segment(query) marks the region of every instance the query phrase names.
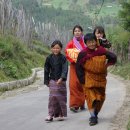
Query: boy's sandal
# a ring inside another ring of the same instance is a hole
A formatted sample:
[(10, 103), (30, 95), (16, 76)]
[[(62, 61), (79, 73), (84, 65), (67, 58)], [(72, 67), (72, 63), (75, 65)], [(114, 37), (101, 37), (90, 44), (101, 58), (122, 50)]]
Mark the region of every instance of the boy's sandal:
[[(91, 121), (92, 117), (91, 118), (90, 116), (89, 121)], [(96, 118), (98, 119), (97, 115)]]
[(96, 125), (98, 122), (97, 117), (91, 117), (91, 119), (89, 123), (90, 126)]

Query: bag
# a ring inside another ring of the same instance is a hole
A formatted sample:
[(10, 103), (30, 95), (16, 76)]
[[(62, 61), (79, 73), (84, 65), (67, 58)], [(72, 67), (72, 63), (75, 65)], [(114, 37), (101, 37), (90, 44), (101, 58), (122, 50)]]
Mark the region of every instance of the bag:
[(70, 58), (75, 62), (77, 61), (77, 58), (80, 51), (78, 49), (74, 48), (72, 49), (67, 49), (67, 53)]

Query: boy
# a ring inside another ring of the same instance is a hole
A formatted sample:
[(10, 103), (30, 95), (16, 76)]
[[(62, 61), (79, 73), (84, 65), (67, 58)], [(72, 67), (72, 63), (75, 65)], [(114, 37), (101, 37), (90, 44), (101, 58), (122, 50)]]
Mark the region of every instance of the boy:
[(86, 49), (85, 49), (79, 53), (76, 65), (76, 72), (79, 80), (83, 87), (85, 96), (90, 114), (91, 115), (89, 124), (91, 125), (89, 126), (96, 125), (98, 122), (98, 118), (97, 116), (99, 112), (100, 111), (105, 99), (106, 78), (107, 74), (107, 69), (108, 65), (112, 65), (116, 63), (117, 58), (115, 54), (106, 50), (104, 47), (100, 46), (97, 45), (97, 39), (95, 35), (91, 33), (89, 33), (84, 36), (84, 42), (85, 42), (87, 46)]

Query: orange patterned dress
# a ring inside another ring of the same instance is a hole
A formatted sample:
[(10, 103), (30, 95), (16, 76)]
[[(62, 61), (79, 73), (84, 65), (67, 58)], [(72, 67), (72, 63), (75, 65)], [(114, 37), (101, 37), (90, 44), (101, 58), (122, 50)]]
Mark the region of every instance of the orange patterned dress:
[(100, 101), (100, 104), (97, 109), (98, 111), (99, 112), (102, 106), (105, 99), (105, 95), (106, 81), (107, 70), (106, 61), (106, 56), (104, 55), (102, 56), (96, 56), (85, 62), (84, 66), (85, 72), (85, 84), (83, 85), (85, 97), (88, 105), (88, 108), (90, 111), (93, 107), (93, 103), (96, 99), (96, 101)]

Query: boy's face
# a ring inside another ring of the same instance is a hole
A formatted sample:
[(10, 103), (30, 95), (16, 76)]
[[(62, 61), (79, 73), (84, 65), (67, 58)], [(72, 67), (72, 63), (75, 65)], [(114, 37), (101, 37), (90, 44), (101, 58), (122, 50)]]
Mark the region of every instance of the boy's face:
[(87, 45), (88, 48), (93, 50), (96, 49), (97, 44), (95, 40), (90, 40), (92, 41), (87, 41), (86, 45)]
[(102, 33), (97, 30), (96, 29), (95, 35), (97, 39), (99, 39), (103, 38), (103, 33)]
[(62, 49), (57, 43), (55, 46), (51, 48), (52, 53), (56, 55), (60, 53)]

